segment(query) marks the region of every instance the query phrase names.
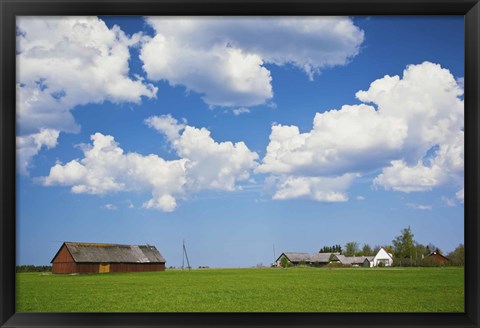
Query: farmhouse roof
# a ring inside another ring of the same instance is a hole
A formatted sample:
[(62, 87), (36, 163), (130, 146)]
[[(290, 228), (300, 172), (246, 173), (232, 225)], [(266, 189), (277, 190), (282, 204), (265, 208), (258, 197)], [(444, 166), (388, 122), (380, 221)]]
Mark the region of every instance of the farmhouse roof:
[(165, 263), (165, 260), (155, 246), (147, 245), (128, 245), (114, 244), (92, 243), (66, 242), (64, 244), (68, 250), (75, 262), (100, 263), (102, 262), (107, 263)]
[(432, 257), (432, 256), (438, 259), (442, 260), (446, 262), (449, 262), (449, 259), (441, 254), (435, 251), (433, 252), (432, 252), (428, 255), (425, 257), (429, 258), (427, 257)]
[(278, 261), (282, 256), (283, 255), (291, 262), (297, 262), (304, 261), (309, 262), (311, 261), (310, 256), (308, 253), (287, 252), (286, 252), (285, 252), (276, 260)]
[(311, 256), (311, 261), (313, 262), (324, 263), (328, 263), (330, 262), (330, 258), (332, 254), (339, 254), (337, 253), (316, 253)]
[(370, 256), (366, 257), (367, 256), (359, 256), (349, 257), (342, 255), (335, 255), (335, 256), (341, 264), (352, 264), (350, 265), (358, 264), (362, 264), (367, 260), (371, 262), (371, 260), (372, 262), (374, 257)]

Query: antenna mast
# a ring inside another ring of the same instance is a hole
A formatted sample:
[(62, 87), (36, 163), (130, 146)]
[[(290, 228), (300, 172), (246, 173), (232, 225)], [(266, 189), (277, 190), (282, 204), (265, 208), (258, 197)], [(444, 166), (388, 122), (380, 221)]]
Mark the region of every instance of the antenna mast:
[(191, 268), (188, 257), (185, 244), (185, 240), (183, 240), (183, 248), (182, 265), (182, 271), (184, 268), (184, 261), (185, 257), (187, 261), (187, 266), (190, 271)]
[(274, 264), (276, 259), (275, 250), (275, 246), (273, 243), (273, 248), (274, 260)]

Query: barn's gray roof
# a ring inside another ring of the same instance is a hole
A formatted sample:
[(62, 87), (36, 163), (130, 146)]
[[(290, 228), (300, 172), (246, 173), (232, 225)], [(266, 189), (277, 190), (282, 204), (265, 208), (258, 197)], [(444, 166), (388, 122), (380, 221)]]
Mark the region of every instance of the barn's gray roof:
[(284, 252), (277, 260), (278, 260), (284, 255), (287, 257), (290, 262), (298, 262), (303, 261), (310, 262), (310, 255), (307, 253), (288, 252)]
[(165, 263), (165, 260), (155, 246), (147, 245), (127, 245), (111, 244), (89, 243), (65, 242), (65, 245), (72, 256), (75, 262), (84, 262), (97, 263), (101, 262), (110, 263)]
[(335, 256), (339, 261), (342, 264), (362, 264), (367, 260), (371, 262), (371, 260), (372, 262), (374, 257), (372, 256), (365, 257), (365, 256), (348, 257), (343, 255), (335, 255)]
[(334, 253), (316, 253), (311, 256), (311, 261), (313, 262), (324, 263), (328, 263), (330, 262), (330, 258), (332, 254), (336, 254)]

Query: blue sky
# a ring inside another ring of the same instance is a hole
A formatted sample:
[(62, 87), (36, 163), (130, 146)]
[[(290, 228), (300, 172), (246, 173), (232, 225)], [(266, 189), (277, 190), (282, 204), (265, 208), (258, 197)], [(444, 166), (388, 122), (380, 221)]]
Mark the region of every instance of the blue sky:
[(360, 244), (387, 245), (408, 225), (419, 243), (433, 243), (447, 253), (463, 242), (463, 82), (464, 70), (463, 17), (428, 17), (206, 18), (124, 17), (18, 18), (17, 29), (17, 264), (48, 264), (63, 241), (77, 241), (156, 245), (171, 267), (182, 265), (182, 242), (185, 238), (191, 266), (240, 267), (270, 264), (282, 251), (315, 252), (324, 246), (356, 241)]

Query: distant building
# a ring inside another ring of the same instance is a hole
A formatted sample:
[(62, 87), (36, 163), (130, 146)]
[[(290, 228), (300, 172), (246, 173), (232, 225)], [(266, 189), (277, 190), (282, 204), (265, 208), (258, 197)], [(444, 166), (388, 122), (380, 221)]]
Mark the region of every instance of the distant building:
[(166, 262), (155, 246), (147, 245), (125, 245), (113, 244), (91, 243), (64, 242), (52, 260), (52, 273), (57, 274), (87, 273), (127, 272), (164, 271)]
[(391, 253), (389, 253), (382, 247), (377, 253), (374, 258), (372, 264), (371, 262), (371, 267), (382, 266), (392, 266), (393, 262), (393, 257)]
[(370, 267), (383, 266), (391, 266), (393, 262), (393, 258), (392, 254), (387, 252), (384, 248), (381, 248), (375, 256), (355, 256), (349, 257), (336, 253), (316, 253), (310, 256), (308, 253), (288, 252), (282, 253), (277, 259), (275, 263), (276, 266), (280, 267), (283, 256), (294, 266), (298, 266), (302, 263), (309, 266), (315, 266), (320, 267), (332, 263), (338, 263), (346, 265)]
[(277, 266), (281, 266), (281, 262), (282, 258), (286, 258), (293, 266), (297, 266), (303, 263), (310, 265), (311, 261), (310, 256), (308, 253), (286, 252), (284, 252), (277, 258), (276, 263)]
[(432, 259), (439, 262), (443, 264), (447, 264), (451, 261), (449, 259), (439, 253), (435, 251), (425, 257), (425, 259)]
[(357, 256), (347, 257), (343, 255), (335, 255), (332, 260), (332, 262), (336, 262), (344, 265), (361, 266), (370, 267), (374, 266), (372, 264), (374, 260), (374, 256)]
[(311, 256), (311, 265), (314, 266), (319, 267), (324, 266), (330, 263), (335, 255), (337, 255), (340, 253), (316, 253)]

